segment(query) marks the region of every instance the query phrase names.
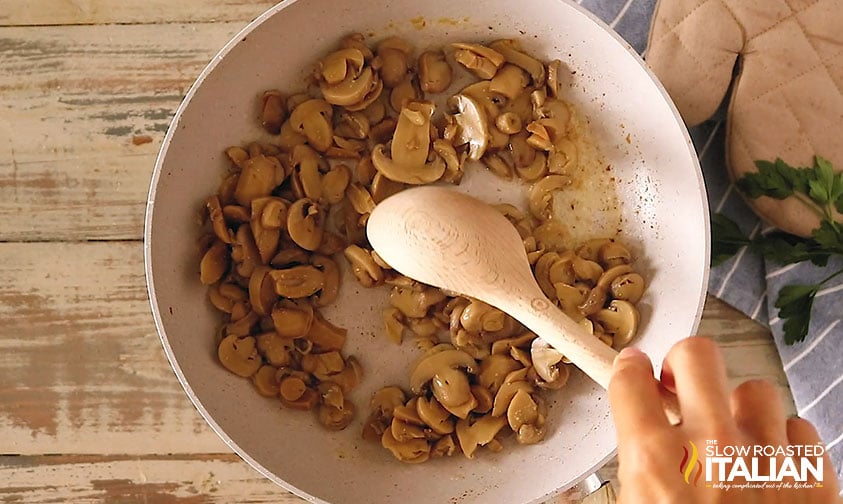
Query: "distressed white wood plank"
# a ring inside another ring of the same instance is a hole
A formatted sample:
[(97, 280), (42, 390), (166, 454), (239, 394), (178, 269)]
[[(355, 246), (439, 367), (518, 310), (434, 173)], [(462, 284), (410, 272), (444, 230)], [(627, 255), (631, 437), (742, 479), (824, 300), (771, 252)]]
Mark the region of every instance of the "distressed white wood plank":
[[(188, 87), (217, 50), (244, 24), (239, 22), (120, 26), (62, 26), (31, 28), (0, 28), (0, 241), (108, 239), (139, 239), (142, 233), (142, 220), (149, 180), (157, 151), (171, 118)], [(149, 135), (154, 142), (134, 146), (133, 135)]]
[(141, 242), (91, 242), (87, 243), (0, 243), (0, 318), (4, 323), (0, 338), (0, 444), (4, 453), (36, 454), (45, 453), (177, 453), (229, 451), (190, 404), (167, 363), (152, 322), (144, 283)]
[(169, 0), (148, 0), (141, 2), (128, 2), (123, 0), (0, 0), (0, 26), (127, 23), (158, 23), (215, 21), (221, 19), (232, 21), (249, 21), (271, 6), (276, 2), (263, 0), (184, 0), (176, 2)]
[(77, 504), (109, 503), (132, 504), (228, 504), (233, 502), (248, 503), (298, 504), (305, 502), (266, 479), (235, 455), (222, 454), (216, 455), (160, 456), (137, 457), (69, 456), (0, 457), (0, 479), (3, 483), (0, 493), (0, 502), (23, 502), (32, 504), (66, 502)]

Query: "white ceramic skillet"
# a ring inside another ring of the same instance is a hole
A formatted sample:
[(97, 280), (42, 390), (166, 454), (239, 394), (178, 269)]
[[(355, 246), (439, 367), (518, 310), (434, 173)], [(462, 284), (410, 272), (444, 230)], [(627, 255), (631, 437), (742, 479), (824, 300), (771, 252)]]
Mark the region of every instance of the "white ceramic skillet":
[[(335, 503), (537, 503), (589, 476), (615, 453), (616, 441), (605, 392), (582, 375), (575, 375), (568, 386), (552, 396), (548, 435), (544, 442), (531, 446), (510, 446), (498, 455), (485, 451), (473, 460), (455, 457), (414, 466), (400, 464), (383, 448), (364, 442), (359, 436), (364, 410), (347, 430), (335, 433), (320, 428), (312, 414), (282, 410), (276, 401), (258, 396), (250, 382), (230, 374), (217, 363), (212, 339), (219, 320), (198, 280), (194, 241), (198, 235), (196, 213), (207, 195), (216, 190), (226, 165), (223, 148), (262, 137), (256, 119), (258, 95), (266, 89), (298, 90), (313, 61), (334, 47), (341, 36), (357, 30), (377, 38), (397, 33), (423, 49), (448, 42), (519, 38), (530, 52), (545, 60), (560, 58), (573, 72), (563, 93), (586, 117), (607, 166), (611, 166), (622, 206), (624, 239), (634, 247), (649, 287), (642, 304), (643, 328), (635, 344), (659, 362), (673, 343), (697, 330), (708, 274), (709, 236), (705, 191), (691, 141), (671, 101), (637, 55), (621, 39), (577, 5), (557, 0), (486, 0), (482, 2), (432, 0), (287, 0), (262, 15), (231, 40), (204, 70), (186, 96), (164, 140), (151, 183), (145, 227), (146, 272), (154, 317), (165, 352), (188, 396), (215, 431), (236, 452), (269, 479), (311, 501)], [(385, 301), (384, 290), (365, 290), (347, 280), (337, 305), (325, 313), (332, 322), (349, 329), (348, 353), (358, 356), (367, 375), (352, 399), (364, 409), (371, 392), (387, 384), (406, 384), (407, 370), (416, 354), (411, 344), (397, 346), (386, 341), (378, 315)], [(464, 190), (489, 201), (522, 200), (524, 190), (474, 172), (466, 181)], [(568, 214), (588, 223), (597, 219), (574, 212)]]

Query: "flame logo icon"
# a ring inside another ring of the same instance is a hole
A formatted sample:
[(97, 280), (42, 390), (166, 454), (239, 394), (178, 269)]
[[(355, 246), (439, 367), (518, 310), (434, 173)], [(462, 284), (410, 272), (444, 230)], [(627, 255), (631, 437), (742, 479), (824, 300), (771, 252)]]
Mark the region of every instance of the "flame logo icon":
[(697, 486), (699, 480), (703, 472), (701, 463), (699, 460), (699, 454), (696, 445), (691, 441), (689, 441), (691, 448), (690, 454), (687, 447), (683, 446), (684, 455), (679, 465), (679, 470), (684, 476), (684, 480), (686, 484), (690, 484), (690, 478), (695, 469), (697, 469), (697, 473), (693, 480), (693, 485)]

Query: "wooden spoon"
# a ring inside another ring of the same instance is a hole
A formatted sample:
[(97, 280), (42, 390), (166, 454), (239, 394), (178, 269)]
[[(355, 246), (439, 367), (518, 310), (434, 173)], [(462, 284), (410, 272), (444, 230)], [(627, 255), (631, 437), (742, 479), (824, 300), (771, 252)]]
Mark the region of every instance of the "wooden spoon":
[[(514, 226), (494, 208), (474, 198), (446, 188), (424, 186), (403, 191), (379, 203), (368, 219), (367, 232), (369, 241), (381, 258), (402, 274), (429, 285), (456, 292), (485, 302), (509, 314), (562, 353), (603, 388), (608, 388), (616, 351), (599, 340), (557, 308), (544, 294), (534, 279), (521, 238)], [(675, 396), (671, 394), (664, 398), (666, 412), (673, 423), (679, 423), (678, 407)]]

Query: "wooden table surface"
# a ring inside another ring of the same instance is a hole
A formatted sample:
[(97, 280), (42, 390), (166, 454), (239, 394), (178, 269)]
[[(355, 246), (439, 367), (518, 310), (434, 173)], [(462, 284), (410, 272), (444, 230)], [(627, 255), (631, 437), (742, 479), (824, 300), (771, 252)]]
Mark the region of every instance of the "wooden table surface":
[[(146, 196), (156, 153), (176, 107), (198, 73), (225, 41), (273, 2), (253, 0), (0, 0), (0, 321), (0, 502), (55, 502), (164, 503), (303, 502), (263, 478), (229, 450), (206, 425), (182, 391), (165, 358), (152, 321), (145, 286), (141, 240)], [(765, 377), (777, 384), (792, 405), (780, 361), (767, 330), (710, 296), (700, 331), (717, 339), (725, 351), (732, 380)], [(153, 142), (135, 146), (132, 137), (148, 135)], [(613, 476), (613, 463), (603, 473)]]

